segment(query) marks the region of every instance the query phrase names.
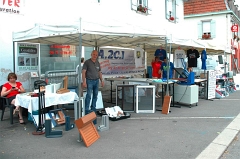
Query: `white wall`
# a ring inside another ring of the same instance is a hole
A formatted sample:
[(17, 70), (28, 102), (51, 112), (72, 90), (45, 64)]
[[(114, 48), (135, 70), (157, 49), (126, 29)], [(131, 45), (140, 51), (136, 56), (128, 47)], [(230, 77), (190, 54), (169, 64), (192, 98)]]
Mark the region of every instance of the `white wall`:
[[(172, 27), (178, 25), (183, 22), (183, 4), (182, 0), (177, 0), (177, 14), (179, 19), (177, 24), (168, 22), (165, 18), (165, 0), (156, 1), (149, 0), (149, 7), (151, 8), (150, 15), (145, 15), (136, 13), (136, 11), (131, 10), (131, 5), (130, 0), (119, 1), (113, 0), (103, 0), (99, 3), (97, 3), (97, 0), (74, 0), (68, 1), (50, 0), (25, 0), (24, 15), (13, 15), (5, 13), (0, 13), (1, 24), (0, 27), (0, 56), (1, 54), (0, 63), (0, 84), (5, 84), (8, 73), (14, 71), (13, 66), (13, 51), (12, 36), (12, 32), (22, 31), (33, 27), (35, 23), (50, 23), (54, 22), (65, 21), (66, 23), (78, 18), (83, 15), (92, 16), (103, 16), (107, 18), (114, 18), (127, 23), (145, 27), (152, 30), (167, 30), (170, 26)], [(18, 74), (19, 80), (25, 84), (28, 84), (28, 78), (29, 78), (27, 74)]]
[[(215, 42), (213, 43), (219, 42), (219, 44), (223, 44), (227, 47), (225, 51), (230, 52), (232, 35), (231, 28), (232, 24), (231, 21), (230, 14), (220, 14), (218, 15), (213, 15), (198, 17), (191, 18), (187, 18), (183, 21), (185, 21), (184, 25), (188, 31), (187, 34), (191, 39), (193, 39), (197, 40), (198, 38), (198, 23), (202, 21), (202, 20), (206, 20), (210, 19), (215, 20), (216, 24), (216, 30), (215, 28), (216, 37), (211, 40), (206, 40), (210, 42), (213, 41)], [(230, 60), (230, 54), (227, 54), (226, 52), (226, 62), (231, 63)], [(214, 65), (214, 66), (219, 64), (218, 63), (212, 62), (210, 60), (210, 63)], [(213, 59), (213, 61), (216, 61), (216, 57), (211, 59)], [(228, 71), (228, 68), (227, 69)]]
[(216, 38), (212, 39), (214, 40), (218, 40), (223, 43), (225, 44), (229, 43), (231, 37), (230, 36), (230, 21), (226, 16), (226, 14), (223, 14), (219, 15), (214, 15), (201, 17), (187, 18), (184, 21), (184, 25), (187, 29), (186, 36), (192, 37), (190, 38), (197, 40), (198, 38), (198, 23), (202, 21), (203, 20), (215, 20), (216, 22)]

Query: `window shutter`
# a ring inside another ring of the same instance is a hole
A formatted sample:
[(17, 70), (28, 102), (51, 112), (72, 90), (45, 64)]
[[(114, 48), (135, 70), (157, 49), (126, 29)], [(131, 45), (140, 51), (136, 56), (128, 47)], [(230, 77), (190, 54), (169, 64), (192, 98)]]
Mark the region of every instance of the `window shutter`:
[(215, 20), (212, 20), (211, 23), (211, 38), (215, 38), (216, 36), (216, 24)]
[(138, 0), (131, 0), (131, 6), (132, 10), (137, 10), (138, 4)]
[(201, 39), (202, 39), (202, 33), (203, 35), (202, 30), (202, 22), (199, 22), (198, 25), (198, 38)]
[(174, 21), (175, 23), (177, 18), (176, 9), (176, 0), (172, 0), (172, 12), (171, 16), (174, 17)]
[(165, 16), (167, 20), (169, 17), (169, 4), (168, 0), (165, 0)]

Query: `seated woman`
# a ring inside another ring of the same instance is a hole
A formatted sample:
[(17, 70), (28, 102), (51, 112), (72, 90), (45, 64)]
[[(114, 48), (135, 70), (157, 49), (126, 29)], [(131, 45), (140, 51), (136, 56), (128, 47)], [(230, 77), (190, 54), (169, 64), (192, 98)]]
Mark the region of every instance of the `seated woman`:
[[(14, 106), (15, 104), (15, 99), (17, 94), (24, 93), (25, 91), (25, 90), (22, 85), (21, 83), (16, 81), (17, 79), (17, 75), (14, 73), (9, 73), (7, 78), (8, 82), (4, 84), (1, 92), (1, 96), (4, 96), (8, 98), (9, 99), (9, 103), (13, 104)], [(14, 110), (13, 114), (17, 114), (15, 113), (19, 112), (19, 120), (20, 124), (24, 124), (25, 123), (23, 119), (22, 112), (22, 108), (20, 106), (16, 106), (16, 108)]]

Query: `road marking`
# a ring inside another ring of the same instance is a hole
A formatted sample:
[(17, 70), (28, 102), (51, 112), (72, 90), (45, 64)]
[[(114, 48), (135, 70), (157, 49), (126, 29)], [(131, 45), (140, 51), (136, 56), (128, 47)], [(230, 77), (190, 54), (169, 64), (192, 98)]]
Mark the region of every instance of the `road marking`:
[(142, 119), (151, 120), (164, 120), (179, 119), (233, 119), (236, 117), (234, 116), (230, 117), (132, 117), (127, 119), (138, 120)]
[(222, 100), (240, 100), (240, 99), (219, 99)]

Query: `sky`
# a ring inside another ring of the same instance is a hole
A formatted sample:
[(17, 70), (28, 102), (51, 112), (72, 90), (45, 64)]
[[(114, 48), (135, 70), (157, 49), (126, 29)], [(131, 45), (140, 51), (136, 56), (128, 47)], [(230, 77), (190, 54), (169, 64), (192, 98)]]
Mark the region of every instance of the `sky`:
[(240, 0), (235, 0), (235, 4), (239, 6), (239, 8), (238, 8), (240, 11)]

